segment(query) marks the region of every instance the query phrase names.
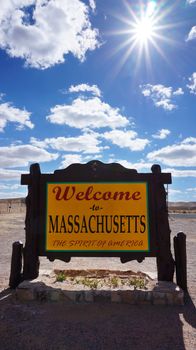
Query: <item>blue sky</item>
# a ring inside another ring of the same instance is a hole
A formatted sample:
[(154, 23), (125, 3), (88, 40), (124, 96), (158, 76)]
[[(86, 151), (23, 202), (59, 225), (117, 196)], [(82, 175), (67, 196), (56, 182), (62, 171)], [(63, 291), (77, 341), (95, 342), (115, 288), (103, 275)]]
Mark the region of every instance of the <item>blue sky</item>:
[(26, 186), (20, 186), (20, 175), (28, 172), (30, 163), (39, 162), (43, 173), (66, 167), (72, 163), (85, 163), (93, 159), (98, 159), (103, 162), (118, 162), (127, 167), (136, 169), (140, 172), (151, 172), (150, 167), (155, 163), (161, 164), (162, 171), (172, 173), (173, 184), (169, 186), (169, 201), (196, 201), (196, 130), (195, 126), (196, 108), (196, 0), (161, 1), (113, 0), (8, 0), (2, 2), (0, 10), (0, 198), (19, 197), (26, 195)]

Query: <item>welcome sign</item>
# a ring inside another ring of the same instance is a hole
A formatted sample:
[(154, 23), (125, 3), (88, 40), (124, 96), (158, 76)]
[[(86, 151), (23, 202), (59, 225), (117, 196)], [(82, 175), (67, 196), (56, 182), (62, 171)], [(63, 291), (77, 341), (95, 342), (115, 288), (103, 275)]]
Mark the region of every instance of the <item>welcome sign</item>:
[(39, 256), (45, 256), (51, 261), (58, 259), (68, 263), (72, 257), (119, 257), (122, 263), (134, 260), (141, 262), (147, 257), (156, 257), (159, 280), (173, 281), (174, 264), (170, 247), (170, 232), (167, 207), (165, 185), (171, 183), (171, 173), (162, 173), (159, 165), (155, 164), (151, 167), (151, 173), (139, 173), (134, 169), (128, 169), (117, 163), (105, 164), (97, 160), (93, 160), (85, 164), (72, 164), (66, 168), (56, 170), (52, 173), (42, 174), (38, 163), (30, 165), (29, 174), (21, 174), (21, 185), (28, 185), (28, 194), (26, 200), (26, 207), (25, 230), (24, 267), (23, 276), (27, 279), (37, 278), (39, 271)]
[(47, 183), (46, 200), (46, 230), (45, 243), (46, 251), (51, 252), (132, 252), (148, 252), (150, 248), (149, 243), (150, 239), (148, 205), (148, 186), (147, 182), (99, 183), (83, 183), (69, 182), (61, 183)]

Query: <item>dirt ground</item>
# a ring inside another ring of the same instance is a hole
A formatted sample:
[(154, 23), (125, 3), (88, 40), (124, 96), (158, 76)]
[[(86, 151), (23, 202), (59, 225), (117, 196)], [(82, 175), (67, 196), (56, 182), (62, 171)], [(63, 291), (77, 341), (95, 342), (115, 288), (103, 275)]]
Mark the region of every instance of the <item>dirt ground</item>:
[[(196, 350), (196, 314), (195, 310), (196, 298), (196, 263), (195, 259), (196, 245), (196, 218), (170, 218), (170, 224), (172, 231), (172, 236), (181, 231), (187, 234), (188, 285), (189, 293), (186, 297), (186, 306), (158, 306), (94, 303), (96, 304), (74, 304), (30, 302), (20, 302), (15, 299), (12, 292), (8, 287), (12, 243), (17, 240), (24, 240), (24, 213), (16, 214), (0, 214), (0, 221), (0, 342), (0, 350), (69, 350), (142, 350)], [(122, 265), (118, 258), (106, 258), (102, 259), (92, 258), (75, 258), (68, 264), (58, 261), (52, 263), (41, 257), (41, 269), (51, 270), (56, 268), (79, 269), (115, 269), (138, 271), (145, 272), (156, 278), (156, 263), (154, 258), (147, 259), (142, 263), (132, 262)]]

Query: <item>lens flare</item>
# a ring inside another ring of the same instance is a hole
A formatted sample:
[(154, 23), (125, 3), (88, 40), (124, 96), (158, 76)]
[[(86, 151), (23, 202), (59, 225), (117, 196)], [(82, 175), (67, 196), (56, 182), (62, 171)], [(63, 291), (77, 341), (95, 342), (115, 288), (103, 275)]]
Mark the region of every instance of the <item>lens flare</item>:
[(153, 15), (155, 12), (157, 6), (155, 1), (150, 1), (147, 6), (146, 15), (148, 17), (154, 16)]
[(164, 50), (165, 43), (173, 46), (179, 44), (167, 33), (170, 33), (170, 29), (176, 28), (181, 24), (168, 22), (168, 18), (173, 11), (174, 11), (176, 2), (167, 2), (171, 5), (165, 6), (162, 2), (161, 4), (155, 0), (139, 0), (137, 6), (132, 1), (132, 6), (128, 0), (122, 0), (126, 8), (126, 16), (119, 14), (115, 14), (115, 17), (123, 23), (122, 28), (112, 32), (113, 35), (123, 35), (124, 39), (111, 51), (111, 56), (120, 52), (121, 50), (124, 51), (115, 69), (113, 76), (116, 76), (129, 59), (133, 58), (131, 61), (135, 66), (134, 72), (136, 73), (141, 63), (145, 64), (150, 73), (153, 69), (152, 61), (154, 53), (158, 53), (170, 66), (170, 64)]

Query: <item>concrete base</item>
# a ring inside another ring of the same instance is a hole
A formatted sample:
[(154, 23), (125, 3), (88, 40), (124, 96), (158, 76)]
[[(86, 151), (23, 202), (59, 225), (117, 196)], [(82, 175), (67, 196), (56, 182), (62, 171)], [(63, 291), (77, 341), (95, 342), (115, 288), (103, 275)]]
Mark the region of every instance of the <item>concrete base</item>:
[(86, 286), (78, 284), (71, 284), (66, 281), (62, 282), (57, 282), (54, 273), (44, 271), (37, 279), (30, 281), (24, 281), (16, 288), (16, 295), (17, 299), (22, 301), (59, 302), (59, 301), (67, 303), (91, 303), (95, 302), (112, 303), (125, 303), (137, 305), (139, 304), (146, 305), (184, 305), (184, 292), (175, 283), (162, 281), (150, 280), (149, 281), (145, 289), (134, 289), (134, 286), (126, 286), (114, 288), (104, 285), (100, 288), (92, 289)]

